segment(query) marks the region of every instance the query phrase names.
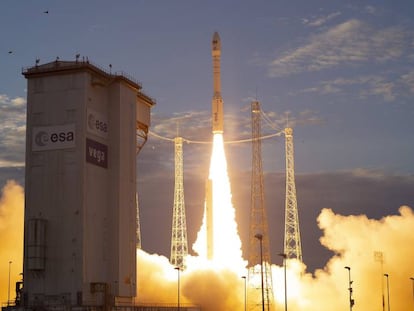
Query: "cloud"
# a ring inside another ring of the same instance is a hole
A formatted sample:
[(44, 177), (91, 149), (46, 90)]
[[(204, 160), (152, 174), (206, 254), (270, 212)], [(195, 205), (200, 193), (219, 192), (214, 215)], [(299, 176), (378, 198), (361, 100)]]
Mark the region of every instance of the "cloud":
[(368, 5), (364, 7), (364, 11), (369, 14), (371, 15), (375, 15), (378, 14), (378, 10), (377, 8), (373, 6)]
[[(382, 172), (360, 170), (323, 174), (297, 175), (298, 200), (305, 262), (309, 267), (310, 254), (321, 256), (321, 248), (327, 255), (326, 264), (312, 272), (306, 271), (306, 267), (293, 260), (287, 262), (288, 302), (290, 310), (329, 311), (334, 306), (347, 305), (348, 274), (344, 267), (351, 266), (353, 285), (353, 297), (360, 309), (370, 310), (381, 306), (381, 289), (382, 271), (389, 274), (392, 283), (390, 292), (394, 308), (403, 310), (405, 302), (410, 300), (412, 295), (409, 277), (413, 275), (412, 261), (414, 249), (406, 246), (414, 244), (412, 229), (414, 225), (414, 215), (411, 208), (404, 206), (395, 211), (396, 202), (409, 201), (413, 203), (412, 189), (414, 182), (414, 176), (388, 176)], [(219, 269), (202, 262), (195, 257), (191, 257), (188, 270), (181, 272), (180, 294), (183, 305), (198, 305), (204, 310), (234, 310), (243, 308), (244, 281), (238, 273), (229, 269)], [(135, 301), (139, 304), (162, 304), (175, 305), (177, 301), (177, 271), (169, 263), (168, 259), (144, 246), (144, 250), (137, 250), (138, 294)], [(22, 256), (22, 244), (15, 241), (22, 241), (23, 225), (23, 189), (14, 182), (8, 182), (0, 200), (0, 233), (3, 238), (0, 252), (6, 252), (0, 256), (12, 259), (13, 282), (19, 279), (18, 273)], [(275, 215), (275, 209), (283, 215), (283, 191), (284, 173), (266, 175), (265, 183), (272, 186), (267, 199), (271, 207), (268, 211), (269, 228), (283, 228), (283, 217)], [(160, 221), (141, 217), (141, 225), (157, 223), (154, 236), (144, 233), (148, 243), (157, 243), (156, 239), (164, 235), (169, 239), (171, 235), (165, 222), (170, 223), (171, 215), (164, 211), (172, 209), (172, 204), (143, 205), (154, 214), (154, 208), (160, 207)], [(234, 182), (234, 201), (239, 213), (248, 212), (249, 184), (243, 181), (251, 174), (247, 171)], [(277, 309), (283, 308), (283, 267), (273, 264), (273, 286)], [(383, 253), (383, 268), (375, 259), (374, 252)], [(272, 240), (277, 239), (282, 243), (283, 235), (270, 231)], [(310, 225), (320, 229), (315, 238), (310, 232)], [(310, 237), (315, 239), (315, 246), (319, 238), (321, 243), (316, 247), (308, 243)], [(7, 264), (1, 273), (4, 279), (7, 275)], [(244, 230), (248, 230), (248, 219), (237, 224), (246, 224)], [(159, 193), (163, 192), (163, 183), (156, 188)], [(153, 185), (147, 183), (144, 190), (153, 189)], [(273, 246), (272, 254), (283, 248)], [(147, 197), (158, 197), (150, 190)], [(188, 222), (193, 221), (193, 217), (187, 217)], [(194, 226), (194, 230), (199, 230), (199, 224)], [(272, 263), (281, 259), (273, 257)], [(5, 279), (0, 284), (8, 284)], [(195, 196), (190, 190), (189, 196)], [(210, 299), (212, 295), (218, 299)]]
[(14, 284), (22, 278), (20, 274), (23, 268), (22, 262), (23, 260), (23, 225), (24, 197), (23, 188), (13, 180), (9, 180), (2, 189), (0, 200), (0, 257), (3, 261), (0, 270), (0, 298), (2, 302), (7, 301), (7, 297), (8, 271), (9, 267), (8, 262), (11, 261), (10, 268), (10, 282), (13, 286), (11, 288), (10, 299), (14, 299)]
[[(322, 244), (336, 254), (329, 261), (325, 268), (316, 272), (315, 284), (324, 287), (330, 283), (331, 288), (324, 288), (324, 295), (316, 295), (316, 297), (325, 296), (324, 301), (319, 301), (320, 310), (331, 310), (330, 305), (339, 305), (338, 297), (343, 297), (344, 306), (346, 305), (347, 271), (343, 268), (349, 265), (351, 273), (353, 292), (353, 297), (359, 310), (372, 310), (381, 308), (383, 292), (381, 284), (385, 283), (383, 273), (388, 273), (391, 279), (390, 296), (395, 309), (405, 310), (412, 293), (409, 278), (413, 274), (412, 261), (414, 254), (414, 249), (406, 246), (414, 244), (414, 237), (410, 232), (414, 223), (414, 215), (412, 209), (406, 206), (401, 206), (398, 211), (398, 215), (386, 216), (377, 220), (371, 219), (365, 215), (352, 215), (346, 216), (335, 213), (330, 209), (323, 209), (318, 217), (318, 223), (324, 234), (321, 240)], [(377, 251), (383, 255), (383, 264), (377, 261), (374, 255)], [(335, 297), (331, 302), (329, 297)]]
[(20, 166), (24, 165), (25, 136), (26, 130), (26, 100), (21, 97), (11, 98), (4, 94), (0, 94), (0, 122), (2, 125), (2, 129), (0, 132), (0, 167), (11, 166)]
[(366, 96), (370, 96), (372, 95), (382, 97), (385, 101), (390, 102), (394, 100), (395, 100), (396, 96), (394, 94), (394, 83), (390, 82), (379, 82), (372, 86), (372, 88), (365, 91), (366, 92), (361, 92), (362, 97)]
[(398, 59), (405, 56), (409, 51), (409, 46), (408, 42), (412, 42), (413, 32), (398, 26), (381, 29), (374, 29), (367, 24), (355, 19), (353, 19), (337, 25), (324, 32), (309, 37), (307, 43), (291, 51), (286, 52), (285, 55), (276, 58), (269, 65), (269, 75), (272, 77), (278, 77), (307, 72), (314, 72), (336, 67), (340, 65), (347, 65), (369, 63), (382, 63)]
[(407, 73), (403, 75), (400, 77), (400, 81), (408, 88), (410, 93), (414, 93), (414, 70), (412, 70)]
[(19, 166), (17, 167), (13, 166), (9, 166), (7, 167), (0, 167), (0, 187), (2, 187), (6, 184), (8, 180), (14, 180), (19, 184), (24, 185), (24, 178), (25, 170), (23, 166)]
[(414, 71), (409, 71), (411, 72), (398, 74), (388, 73), (358, 76), (351, 78), (346, 78), (340, 77), (329, 80), (319, 81), (316, 85), (291, 94), (292, 95), (299, 93), (313, 93), (322, 95), (339, 94), (349, 95), (358, 97), (360, 99), (365, 99), (368, 97), (374, 96), (380, 98), (386, 102), (390, 102), (394, 101), (398, 98), (402, 98), (410, 96), (414, 91)]
[(334, 12), (325, 16), (317, 17), (316, 18), (312, 20), (306, 19), (303, 20), (303, 23), (309, 26), (314, 27), (318, 27), (323, 25), (329, 21), (342, 14), (341, 13), (341, 12), (336, 11), (338, 12)]
[[(394, 308), (403, 310), (412, 295), (409, 277), (413, 274), (412, 261), (414, 249), (406, 245), (413, 245), (414, 238), (411, 233), (414, 225), (414, 212), (407, 206), (401, 206), (396, 215), (388, 215), (376, 220), (363, 215), (345, 215), (335, 212), (331, 209), (322, 209), (317, 217), (318, 224), (323, 233), (320, 240), (323, 246), (331, 251), (331, 256), (324, 267), (311, 273), (306, 271), (306, 266), (295, 260), (287, 260), (286, 265), (286, 281), (289, 310), (330, 311), (333, 307), (348, 306), (349, 275), (351, 277), (353, 290), (352, 297), (359, 309), (370, 310), (381, 309), (382, 297), (386, 294), (381, 285), (384, 281), (383, 273), (389, 273), (391, 281), (390, 293)], [(245, 296), (245, 284), (240, 275), (231, 269), (220, 269), (195, 257), (187, 258), (187, 269), (178, 274), (166, 257), (139, 250), (137, 254), (138, 282), (138, 289), (136, 302), (140, 305), (157, 304), (176, 305), (179, 292), (181, 303), (186, 306), (195, 305), (206, 311), (215, 310), (234, 310), (243, 308)], [(284, 269), (281, 265), (271, 264), (272, 273), (274, 304), (275, 309), (282, 309), (284, 304)], [(250, 308), (254, 302), (260, 301), (260, 291), (254, 290), (248, 280), (247, 287), (247, 304)], [(382, 262), (378, 261), (377, 253), (381, 255)], [(180, 287), (178, 292), (178, 279), (180, 277)], [(344, 267), (350, 267), (349, 273)]]

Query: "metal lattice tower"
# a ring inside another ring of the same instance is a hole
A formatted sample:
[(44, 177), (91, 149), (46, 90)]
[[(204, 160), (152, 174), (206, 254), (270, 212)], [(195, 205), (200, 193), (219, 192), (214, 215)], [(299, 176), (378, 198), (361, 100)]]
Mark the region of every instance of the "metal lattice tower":
[(248, 271), (249, 287), (249, 295), (248, 299), (251, 310), (255, 309), (259, 310), (262, 306), (262, 297), (266, 310), (270, 310), (273, 299), (272, 278), (270, 265), (271, 261), (268, 228), (264, 196), (264, 184), (261, 149), (261, 118), (260, 103), (256, 101), (251, 103), (252, 121), (252, 165), (251, 188), (250, 222), (249, 241), (249, 267)]
[(177, 137), (174, 139), (175, 145), (175, 183), (174, 200), (173, 215), (172, 228), (171, 251), (170, 263), (173, 265), (180, 268), (185, 268), (185, 258), (188, 253), (188, 247), (187, 236), (186, 221), (184, 197), (183, 176), (183, 141), (182, 137)]
[(284, 131), (285, 135), (286, 167), (286, 190), (285, 213), (285, 225), (284, 248), (284, 253), (287, 258), (296, 258), (302, 262), (302, 252), (300, 235), (299, 222), (297, 203), (296, 190), (295, 184), (294, 161), (293, 129), (288, 127)]

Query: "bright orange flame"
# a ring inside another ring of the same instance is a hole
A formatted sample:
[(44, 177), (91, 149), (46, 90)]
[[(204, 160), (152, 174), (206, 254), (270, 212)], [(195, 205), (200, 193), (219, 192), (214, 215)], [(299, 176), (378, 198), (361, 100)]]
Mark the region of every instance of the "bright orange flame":
[[(1, 260), (0, 269), (0, 302), (6, 302), (10, 298), (11, 302), (14, 302), (15, 294), (15, 281), (21, 281), (21, 275), (23, 264), (23, 236), (24, 202), (24, 195), (23, 188), (14, 181), (9, 180), (2, 190), (0, 196), (0, 256)], [(10, 280), (8, 280), (8, 275), (10, 271)], [(10, 292), (8, 289), (10, 283)]]
[[(209, 179), (212, 183), (212, 210), (210, 223), (212, 227), (212, 239), (210, 247), (212, 247), (212, 256), (211, 261), (219, 266), (229, 268), (240, 273), (244, 273), (246, 264), (242, 259), (241, 242), (238, 232), (235, 217), (235, 210), (232, 203), (231, 189), (227, 169), (227, 163), (224, 149), (223, 136), (221, 133), (215, 133), (213, 139), (213, 144), (212, 155), (210, 165)], [(197, 239), (192, 248), (203, 258), (207, 260), (207, 243), (207, 215), (205, 207), (203, 223), (198, 234)]]

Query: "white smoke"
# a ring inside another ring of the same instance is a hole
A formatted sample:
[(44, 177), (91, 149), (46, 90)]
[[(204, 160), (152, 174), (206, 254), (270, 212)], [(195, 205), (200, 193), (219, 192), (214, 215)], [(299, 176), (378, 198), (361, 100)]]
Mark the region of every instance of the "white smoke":
[[(389, 289), (390, 305), (393, 311), (408, 311), (414, 308), (411, 276), (414, 277), (414, 213), (410, 207), (404, 206), (399, 209), (399, 215), (386, 216), (378, 220), (362, 215), (342, 216), (329, 209), (323, 209), (318, 218), (319, 227), (323, 232), (321, 244), (335, 253), (324, 268), (311, 273), (306, 271), (306, 267), (295, 260), (287, 260), (287, 295), (288, 310), (293, 311), (305, 310), (310, 311), (349, 310), (348, 271), (344, 267), (350, 267), (352, 281), (354, 305), (352, 311), (374, 311), (383, 310), (382, 302), (383, 298), (387, 309), (388, 297), (385, 274), (389, 275)], [(197, 305), (204, 311), (244, 310), (244, 279), (231, 269), (218, 268), (197, 257), (188, 257), (188, 269), (180, 272), (180, 300), (183, 305)], [(0, 256), (3, 260), (0, 266), (0, 298), (4, 303), (7, 299), (7, 288), (8, 262), (12, 260), (11, 284), (19, 280), (22, 267), (23, 249), (23, 188), (11, 180), (3, 189), (0, 201)], [(166, 257), (137, 250), (138, 288), (135, 302), (139, 304), (176, 305), (178, 292), (178, 271), (171, 265)], [(273, 306), (276, 310), (284, 310), (284, 272), (283, 267), (272, 265), (275, 302)], [(379, 261), (373, 254), (382, 254), (383, 262)], [(10, 296), (14, 300), (14, 291)]]

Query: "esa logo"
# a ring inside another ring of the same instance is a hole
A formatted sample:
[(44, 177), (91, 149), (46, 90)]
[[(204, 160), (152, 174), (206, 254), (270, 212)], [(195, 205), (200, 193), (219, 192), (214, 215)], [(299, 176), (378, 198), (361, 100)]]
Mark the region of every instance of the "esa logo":
[(92, 110), (93, 109), (88, 109), (87, 124), (88, 131), (92, 133), (103, 138), (106, 138), (108, 134), (108, 123), (106, 119), (103, 114), (97, 112)]
[(75, 147), (75, 124), (69, 124), (67, 125), (58, 126), (38, 127), (33, 127), (32, 145), (33, 151), (37, 151), (57, 149), (62, 149)]
[(69, 142), (74, 141), (74, 132), (71, 131), (67, 132), (56, 132), (48, 133), (44, 131), (39, 131), (35, 136), (35, 142), (37, 146), (42, 147), (43, 147), (51, 143), (64, 142)]

